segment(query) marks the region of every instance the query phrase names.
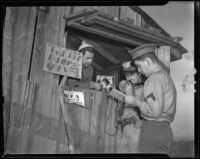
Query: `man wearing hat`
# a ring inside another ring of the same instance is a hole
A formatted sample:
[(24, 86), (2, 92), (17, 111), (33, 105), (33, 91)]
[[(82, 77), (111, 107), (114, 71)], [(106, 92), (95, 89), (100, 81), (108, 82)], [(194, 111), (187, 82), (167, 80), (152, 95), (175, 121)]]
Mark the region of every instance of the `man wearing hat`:
[(85, 41), (84, 40), (80, 46), (79, 45), (78, 51), (82, 53), (83, 53), (82, 60), (82, 79), (80, 80), (75, 78), (64, 76), (64, 78), (62, 80), (61, 85), (65, 85), (71, 87), (77, 87), (85, 89), (93, 88), (98, 89), (100, 89), (100, 84), (97, 83), (92, 81), (93, 80), (93, 76), (94, 72), (93, 67), (91, 65), (92, 62), (94, 57), (94, 47), (90, 44)]
[(133, 50), (130, 50), (129, 53), (131, 54), (136, 66), (138, 67), (138, 71), (145, 75), (147, 79), (144, 84), (144, 88), (143, 92), (145, 101), (141, 101), (133, 96), (125, 96), (125, 102), (131, 104), (135, 104), (140, 108), (144, 121), (141, 129), (140, 144), (139, 149), (140, 153), (155, 153), (170, 154), (170, 149), (172, 145), (173, 140), (173, 136), (170, 124), (174, 119), (175, 114), (176, 110), (176, 90), (173, 82), (171, 78), (168, 73), (164, 71), (157, 58), (155, 54), (157, 47), (155, 44), (145, 44), (140, 46)]
[[(142, 123), (141, 116), (141, 112), (137, 106), (133, 104), (129, 104), (125, 103), (125, 106), (120, 121), (118, 121), (122, 128), (122, 135), (120, 144), (119, 144), (117, 152), (120, 153), (138, 153), (138, 146), (140, 133), (141, 129), (140, 128)], [(143, 100), (142, 96), (143, 92), (143, 84), (144, 84), (140, 74), (137, 70), (137, 68), (132, 61), (127, 61), (122, 63), (123, 69), (122, 68), (123, 74), (124, 74), (126, 79), (121, 81), (119, 84), (119, 89), (127, 95), (132, 96), (137, 96), (138, 99)]]

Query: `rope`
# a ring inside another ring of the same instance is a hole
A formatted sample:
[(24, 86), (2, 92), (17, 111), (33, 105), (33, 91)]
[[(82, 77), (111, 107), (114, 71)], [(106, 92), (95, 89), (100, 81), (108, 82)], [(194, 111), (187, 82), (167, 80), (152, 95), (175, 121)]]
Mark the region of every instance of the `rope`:
[[(107, 109), (106, 107), (106, 112), (108, 108), (109, 109), (108, 112), (109, 113), (106, 119), (106, 121), (104, 127), (104, 131), (107, 135), (111, 136), (115, 136), (117, 134), (119, 125), (115, 126), (114, 124), (115, 130), (115, 132), (113, 134), (109, 133), (108, 134), (107, 128), (107, 124), (109, 120), (113, 115), (112, 111), (113, 105), (114, 104), (116, 103), (112, 102), (111, 105), (109, 102)], [(118, 107), (118, 104), (115, 108), (114, 113), (115, 111), (115, 119), (114, 119), (116, 123), (117, 114), (117, 111), (116, 111)]]

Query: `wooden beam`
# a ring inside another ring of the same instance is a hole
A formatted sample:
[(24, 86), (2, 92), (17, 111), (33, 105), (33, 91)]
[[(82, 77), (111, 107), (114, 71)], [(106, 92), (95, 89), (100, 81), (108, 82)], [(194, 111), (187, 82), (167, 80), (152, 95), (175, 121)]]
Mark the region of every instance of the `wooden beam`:
[(132, 48), (128, 47), (123, 47), (128, 51), (132, 50)]
[[(91, 21), (98, 25), (102, 25), (104, 28), (111, 29), (115, 32), (118, 31), (119, 33), (120, 34), (124, 34), (123, 38), (127, 39), (132, 40), (135, 42), (136, 46), (141, 45), (137, 43), (142, 43), (142, 44), (150, 42), (165, 45), (169, 45), (174, 47), (182, 54), (188, 51), (184, 48), (185, 47), (179, 46), (179, 44), (173, 41), (170, 36), (159, 34), (155, 32), (149, 31), (140, 27), (138, 27), (126, 24), (119, 20), (118, 22), (114, 21), (104, 14), (100, 12), (97, 11), (96, 13), (92, 14), (88, 14), (87, 18)], [(71, 22), (77, 22), (77, 19), (72, 16), (70, 18), (66, 18), (66, 20), (68, 20), (67, 26), (71, 25)], [(79, 13), (75, 16), (79, 16), (82, 20), (82, 17), (85, 18), (85, 13), (83, 14)], [(138, 38), (138, 40), (133, 40), (134, 36), (136, 38)], [(114, 33), (110, 33), (115, 35), (117, 34)], [(129, 43), (125, 43), (131, 45), (133, 45)], [(119, 36), (121, 37), (121, 35), (118, 35)], [(89, 11), (92, 12), (92, 10)], [(90, 29), (92, 28), (91, 26)], [(139, 40), (140, 38), (140, 42)]]
[(149, 41), (155, 43), (164, 45), (168, 45), (172, 46), (178, 50), (181, 54), (188, 52), (183, 46), (176, 42), (174, 42), (172, 38), (168, 36), (158, 33), (150, 31), (147, 30), (140, 27), (135, 27), (131, 25), (128, 25), (119, 21), (119, 22), (112, 21), (108, 19), (103, 18), (103, 17), (100, 12), (97, 17), (96, 15), (95, 19), (90, 18), (91, 21), (92, 19), (94, 23), (101, 25), (104, 27), (107, 27), (111, 29), (116, 30), (125, 34), (126, 34), (140, 38), (140, 39)]
[(130, 45), (137, 46), (139, 46), (143, 44), (138, 42), (131, 40), (133, 39), (128, 38), (124, 38), (111, 33), (106, 32), (98, 29), (92, 28), (91, 27), (89, 28), (74, 22), (70, 22), (69, 26), (73, 28), (75, 28), (79, 30), (81, 30), (97, 35), (108, 38), (109, 39), (113, 40), (123, 43)]
[(170, 46), (160, 46), (158, 49), (157, 48), (155, 53), (158, 58), (158, 61), (159, 63), (163, 68), (166, 72), (170, 73)]
[[(91, 28), (86, 27), (74, 22), (72, 22), (71, 24), (70, 22), (70, 27), (77, 28), (75, 29), (81, 30), (97, 35), (108, 38), (108, 39), (115, 40), (119, 42), (128, 44), (134, 46), (139, 46), (143, 44), (141, 43), (139, 43), (135, 41), (131, 40), (131, 38), (126, 38), (112, 34), (113, 33), (109, 33), (105, 31), (100, 30), (93, 28), (89, 27)], [(181, 54), (177, 51), (178, 50), (172, 49), (172, 51), (171, 51), (175, 58), (175, 60), (177, 60), (181, 58)]]
[[(95, 42), (91, 40), (87, 39), (85, 40), (88, 41), (88, 43), (92, 44), (99, 53), (104, 57), (113, 63), (116, 64), (120, 63), (120, 60), (119, 60), (113, 56), (107, 51), (104, 49), (99, 45)], [(80, 38), (80, 39), (84, 40), (86, 39), (81, 37)]]
[(68, 14), (68, 15), (63, 17), (66, 21), (67, 22), (71, 21), (84, 19), (86, 17), (94, 14), (98, 12), (98, 10), (90, 9), (88, 9), (87, 12), (84, 10), (82, 10), (77, 12), (71, 13), (73, 14)]
[(177, 50), (173, 47), (171, 47), (171, 53), (177, 60), (182, 58), (182, 56), (179, 52), (178, 50)]
[(178, 45), (170, 39), (170, 38), (163, 35), (148, 31), (141, 28), (128, 25), (126, 25), (122, 23), (109, 20), (99, 16), (97, 18), (97, 16), (93, 19), (92, 19), (94, 23), (99, 24), (97, 25), (102, 25), (104, 27), (110, 28), (118, 31), (123, 32), (127, 34), (135, 36), (140, 38), (143, 39), (150, 41), (150, 40), (156, 43), (161, 43), (161, 42), (166, 45), (170, 45), (174, 46)]

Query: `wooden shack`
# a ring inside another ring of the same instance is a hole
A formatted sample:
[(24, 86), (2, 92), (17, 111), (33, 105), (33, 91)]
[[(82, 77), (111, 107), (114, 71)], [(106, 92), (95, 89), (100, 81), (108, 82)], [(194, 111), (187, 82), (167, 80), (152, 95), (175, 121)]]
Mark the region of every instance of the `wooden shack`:
[[(120, 81), (120, 71), (122, 61), (130, 60), (131, 56), (128, 54), (128, 50), (133, 49), (141, 44), (150, 43), (156, 43), (162, 45), (156, 54), (165, 67), (169, 71), (170, 62), (181, 58), (182, 54), (188, 52), (181, 44), (172, 37), (139, 7), (133, 6), (79, 6), (48, 7), (7, 7), (4, 21), (3, 42), (3, 90), (4, 102), (3, 106), (4, 136), (4, 140), (5, 152), (13, 154), (19, 153), (32, 154), (36, 153), (43, 154), (50, 154), (69, 153), (69, 138), (67, 134), (59, 99), (58, 87), (60, 79), (60, 75), (48, 73), (43, 71), (43, 67), (45, 52), (45, 47), (47, 42), (63, 47), (76, 50), (83, 39), (94, 45), (96, 52), (93, 63), (96, 73), (104, 75), (114, 75), (117, 83)], [(100, 91), (90, 90), (83, 90), (85, 94), (87, 109), (75, 106), (70, 106), (69, 111), (70, 129), (72, 130), (76, 153), (115, 153), (117, 143), (113, 124), (114, 116), (114, 109), (118, 103), (109, 98), (106, 93)], [(106, 129), (111, 135), (105, 132)]]

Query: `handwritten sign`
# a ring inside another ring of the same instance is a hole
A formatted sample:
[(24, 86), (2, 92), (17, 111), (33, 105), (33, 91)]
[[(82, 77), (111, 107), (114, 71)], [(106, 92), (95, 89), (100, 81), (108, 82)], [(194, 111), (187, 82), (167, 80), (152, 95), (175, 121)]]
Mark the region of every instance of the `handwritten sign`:
[(44, 71), (48, 72), (62, 75), (66, 75), (67, 74), (68, 76), (81, 79), (82, 71), (82, 53), (72, 50), (57, 46), (53, 44), (49, 43), (47, 43), (46, 46), (45, 57), (43, 69)]
[(73, 91), (64, 90), (64, 97), (66, 102), (69, 103), (74, 103), (85, 107), (85, 103), (84, 96), (83, 92)]

